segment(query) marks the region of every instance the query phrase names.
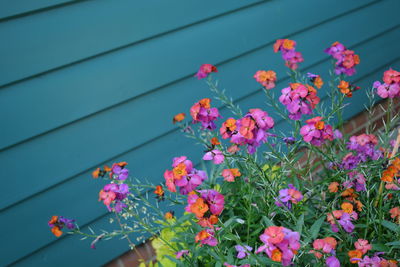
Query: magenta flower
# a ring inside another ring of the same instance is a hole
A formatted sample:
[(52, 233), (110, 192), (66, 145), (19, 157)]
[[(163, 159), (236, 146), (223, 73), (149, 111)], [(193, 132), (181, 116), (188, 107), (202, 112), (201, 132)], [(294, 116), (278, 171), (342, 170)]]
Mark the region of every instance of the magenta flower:
[(175, 253), (177, 259), (179, 259), (184, 256), (189, 254), (189, 251), (187, 250), (182, 250)]
[(212, 160), (214, 164), (220, 164), (224, 162), (224, 156), (222, 152), (219, 150), (215, 149), (213, 150), (208, 152), (204, 155), (202, 159), (205, 160)]
[(261, 252), (265, 252), (271, 259), (274, 253), (282, 254), (282, 262), (281, 262), (283, 266), (289, 266), (292, 262), (292, 260), (295, 254), (300, 247), (300, 236), (298, 232), (294, 232), (287, 228), (274, 226), (271, 226), (266, 229), (262, 235), (260, 235), (260, 240), (265, 244), (257, 249), (256, 254)]
[(359, 56), (354, 53), (354, 51), (348, 49), (342, 44), (338, 42), (333, 43), (330, 47), (324, 50), (324, 52), (330, 55), (335, 59), (337, 60), (335, 68), (335, 73), (338, 75), (342, 74), (342, 73), (347, 75), (350, 76), (355, 74), (355, 66), (359, 64), (360, 62)]
[(212, 101), (208, 98), (204, 98), (197, 102), (191, 107), (190, 112), (191, 115), (193, 120), (192, 123), (196, 123), (200, 122), (202, 124), (202, 128), (205, 129), (213, 130), (217, 127), (216, 126), (214, 121), (219, 117), (221, 117), (217, 108), (211, 108), (210, 104), (211, 102)]
[(251, 254), (248, 252), (252, 251), (252, 247), (245, 245), (244, 247), (240, 245), (236, 245), (235, 248), (238, 253), (237, 256), (237, 258), (242, 259), (249, 255)]
[(197, 191), (201, 194), (201, 197), (206, 201), (209, 206), (211, 213), (215, 215), (220, 215), (222, 211), (224, 208), (224, 196), (220, 193), (218, 191), (211, 189), (207, 189), (209, 190), (201, 190)]
[(325, 262), (328, 267), (339, 267), (341, 266), (339, 260), (334, 256), (331, 256), (327, 257), (327, 258)]
[(306, 121), (307, 124), (303, 126), (300, 130), (300, 134), (303, 136), (303, 140), (315, 146), (321, 146), (325, 141), (326, 140), (330, 140), (331, 142), (334, 138), (334, 133), (332, 127), (333, 126), (327, 125), (322, 121), (322, 117), (316, 117)]
[(202, 79), (207, 77), (209, 73), (214, 72), (218, 72), (217, 68), (214, 66), (210, 64), (205, 64), (201, 65), (198, 71), (195, 76), (196, 77), (199, 79)]
[(186, 195), (190, 192), (194, 190), (204, 182), (207, 178), (206, 172), (193, 168), (193, 163), (189, 160), (188, 160), (186, 156), (177, 157), (173, 158), (173, 165), (172, 163), (173, 170), (167, 170), (164, 172), (164, 176), (166, 184), (168, 190), (172, 192), (176, 192), (176, 186), (178, 186), (181, 194)]
[(296, 204), (302, 200), (303, 198), (303, 196), (300, 191), (298, 191), (291, 183), (290, 185), (289, 183), (288, 188), (280, 190), (279, 193), (279, 197), (275, 203), (276, 205), (281, 207), (282, 206), (284, 205), (291, 209), (291, 203)]

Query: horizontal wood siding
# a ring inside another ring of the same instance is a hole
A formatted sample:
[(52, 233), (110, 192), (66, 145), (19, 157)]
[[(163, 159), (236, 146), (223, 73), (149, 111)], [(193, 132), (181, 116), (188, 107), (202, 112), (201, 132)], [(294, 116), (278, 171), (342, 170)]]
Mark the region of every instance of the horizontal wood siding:
[[(26, 5), (17, 5), (10, 1), (0, 0), (0, 34), (6, 41), (0, 43), (0, 117), (2, 125), (0, 132), (0, 176), (6, 187), (0, 197), (1, 240), (10, 240), (0, 253), (0, 265), (33, 266), (98, 266), (121, 254), (128, 247), (125, 241), (100, 242), (96, 250), (90, 250), (88, 241), (80, 241), (77, 237), (65, 236), (56, 240), (49, 231), (46, 221), (53, 213), (75, 218), (86, 231), (87, 225), (94, 222), (96, 229), (110, 229), (109, 215), (103, 205), (97, 201), (97, 194), (103, 184), (90, 178), (91, 171), (98, 166), (120, 160), (128, 161), (132, 175), (157, 183), (162, 181), (163, 170), (170, 167), (172, 156), (186, 155), (199, 164), (202, 150), (184, 137), (170, 121), (174, 114), (188, 111), (193, 102), (211, 95), (204, 83), (192, 77), (201, 63), (217, 64), (220, 83), (243, 109), (261, 107), (273, 114), (273, 110), (265, 105), (266, 99), (252, 76), (258, 69), (275, 69), (278, 74), (278, 83), (275, 91), (276, 99), (289, 80), (281, 55), (273, 53), (272, 46), (275, 39), (287, 37), (295, 40), (306, 61), (299, 66), (302, 70), (320, 74), (327, 80), (330, 60), (323, 50), (336, 40), (360, 54), (361, 62), (352, 80), (363, 88), (369, 88), (374, 80), (381, 78), (383, 71), (389, 67), (400, 68), (398, 42), (400, 38), (400, 18), (397, 14), (400, 7), (399, 0), (307, 1), (276, 0), (264, 1), (201, 1), (155, 1), (31, 1)], [(367, 100), (362, 90), (355, 93), (345, 115), (347, 119), (361, 111)], [(320, 89), (319, 96), (325, 101), (329, 100), (325, 89)], [(284, 130), (288, 126), (276, 117), (278, 129)], [(222, 113), (225, 117), (229, 114), (218, 102), (212, 103), (222, 108)]]

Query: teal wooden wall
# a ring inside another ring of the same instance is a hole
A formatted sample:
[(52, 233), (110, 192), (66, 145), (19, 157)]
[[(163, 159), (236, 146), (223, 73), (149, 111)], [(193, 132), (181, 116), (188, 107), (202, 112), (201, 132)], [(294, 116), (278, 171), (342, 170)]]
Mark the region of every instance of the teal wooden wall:
[[(172, 115), (187, 111), (193, 103), (201, 98), (211, 96), (204, 83), (192, 77), (201, 63), (212, 63), (218, 66), (221, 84), (245, 110), (250, 107), (266, 107), (263, 95), (252, 76), (258, 69), (275, 69), (278, 74), (277, 92), (287, 84), (286, 70), (280, 56), (272, 53), (272, 45), (277, 38), (295, 39), (306, 61), (300, 65), (302, 70), (319, 73), (326, 77), (329, 58), (322, 50), (335, 41), (340, 41), (360, 55), (361, 62), (353, 79), (363, 88), (369, 87), (388, 67), (399, 68), (400, 16), (400, 0), (342, 0), (332, 1), (310, 0), (304, 1), (282, 0), (259, 1), (255, 0), (183, 0), (110, 1), (26, 0), (0, 0), (0, 153), (2, 192), (0, 196), (0, 239), (3, 243), (0, 253), (0, 265), (29, 266), (99, 266), (117, 256), (127, 249), (127, 242), (117, 240), (101, 243), (96, 250), (90, 250), (88, 241), (81, 241), (75, 236), (53, 237), (47, 226), (48, 219), (53, 213), (75, 218), (85, 231), (90, 224), (97, 229), (109, 229), (109, 216), (104, 206), (96, 200), (102, 183), (91, 179), (91, 171), (98, 166), (120, 160), (128, 161), (132, 175), (156, 182), (162, 180), (163, 171), (169, 167), (173, 156), (187, 155), (198, 163), (202, 151), (182, 136), (171, 122)], [(353, 104), (346, 114), (347, 118), (361, 111), (366, 100), (363, 92), (357, 92), (352, 99)], [(326, 92), (322, 89), (319, 96), (326, 100)], [(284, 129), (285, 125), (278, 122), (278, 127)]]

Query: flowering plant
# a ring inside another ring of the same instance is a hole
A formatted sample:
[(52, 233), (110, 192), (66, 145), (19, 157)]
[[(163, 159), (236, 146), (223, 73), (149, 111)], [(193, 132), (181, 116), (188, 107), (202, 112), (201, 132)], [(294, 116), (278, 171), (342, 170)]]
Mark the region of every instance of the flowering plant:
[[(144, 184), (139, 180), (130, 178), (126, 161), (96, 169), (93, 173), (94, 178), (102, 177), (107, 183), (98, 196), (110, 212), (115, 213), (120, 229), (112, 232), (85, 233), (78, 229), (72, 220), (55, 216), (50, 220), (49, 225), (56, 236), (62, 235), (61, 228), (65, 226), (74, 233), (93, 240), (91, 244), (93, 248), (99, 241), (120, 235), (127, 238), (132, 249), (136, 248), (129, 237), (136, 236), (138, 242), (151, 235), (157, 254), (157, 265), (162, 266), (307, 266), (396, 266), (400, 256), (400, 160), (397, 153), (400, 142), (400, 132), (396, 139), (392, 138), (398, 118), (393, 112), (393, 101), (400, 96), (400, 72), (390, 69), (384, 73), (383, 83), (375, 82), (368, 94), (372, 107), (374, 89), (381, 98), (389, 98), (385, 110), (386, 118), (383, 129), (377, 130), (370, 124), (363, 133), (349, 137), (343, 131), (344, 100), (360, 88), (346, 81), (347, 77), (354, 75), (360, 60), (354, 51), (337, 42), (324, 51), (333, 58), (329, 87), (330, 107), (322, 107), (318, 91), (325, 83), (320, 75), (309, 73), (305, 75), (297, 70), (304, 57), (296, 50), (296, 41), (281, 39), (274, 44), (274, 52), (281, 52), (286, 65), (289, 69), (292, 82), (282, 89), (277, 102), (274, 91), (277, 76), (273, 70), (258, 70), (253, 77), (260, 83), (270, 106), (267, 111), (255, 107), (245, 113), (219, 89), (211, 74), (218, 69), (210, 64), (203, 64), (195, 76), (206, 81), (217, 100), (229, 108), (233, 115), (224, 119), (209, 98), (201, 99), (190, 108), (191, 122), (185, 122), (185, 113), (174, 115), (173, 122), (178, 123), (185, 135), (198, 141), (205, 149), (203, 159), (206, 164), (201, 169), (185, 156), (177, 155), (164, 173), (164, 182), (156, 185)], [(275, 129), (276, 118), (284, 119), (293, 128), (283, 133)]]

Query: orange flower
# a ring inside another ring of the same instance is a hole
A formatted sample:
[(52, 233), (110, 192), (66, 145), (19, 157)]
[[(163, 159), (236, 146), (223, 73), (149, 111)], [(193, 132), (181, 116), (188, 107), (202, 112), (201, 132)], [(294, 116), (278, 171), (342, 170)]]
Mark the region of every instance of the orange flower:
[(58, 220), (58, 216), (52, 216), (50, 222), (49, 220), (48, 224), (55, 224)]
[(126, 162), (120, 162), (118, 163), (114, 163), (117, 165), (121, 167), (124, 167), (129, 164)]
[(293, 40), (288, 39), (284, 39), (283, 44), (282, 43), (283, 48), (288, 49), (286, 50), (290, 50), (294, 49), (295, 43)]
[(51, 232), (57, 237), (60, 237), (61, 236), (63, 232), (60, 230), (58, 226), (53, 226), (55, 227), (51, 228)]
[(172, 171), (173, 171), (174, 178), (178, 180), (180, 180), (182, 177), (187, 175), (186, 166), (184, 163), (182, 163), (178, 164)]
[(234, 131), (236, 128), (236, 120), (232, 118), (230, 118), (226, 120), (225, 124), (227, 128), (231, 131)]
[(216, 145), (220, 145), (221, 144), (217, 137), (213, 137), (211, 140), (211, 144), (215, 146)]
[(106, 165), (103, 167), (103, 168), (105, 172), (110, 172), (112, 169)]
[(98, 178), (101, 171), (100, 167), (99, 169), (98, 167), (96, 170), (92, 172), (92, 177), (94, 178)]
[(164, 191), (162, 187), (163, 186), (158, 185), (157, 187), (156, 185), (156, 190), (153, 192), (160, 197), (162, 197), (164, 195)]
[(272, 253), (271, 258), (273, 261), (280, 262), (282, 261), (282, 252), (277, 248), (273, 250)]
[(205, 99), (201, 99), (199, 102), (200, 106), (204, 108), (209, 109), (210, 107), (210, 103), (212, 101), (208, 98), (203, 98)]
[(209, 209), (207, 204), (206, 204), (202, 198), (198, 198), (195, 203), (190, 206), (190, 211), (195, 214), (197, 218), (202, 218), (204, 215)]
[(398, 157), (394, 159), (391, 163), (391, 165), (395, 167), (398, 173), (400, 170), (400, 157), (399, 159)]
[(168, 219), (173, 219), (174, 217), (173, 212), (166, 212), (164, 216), (165, 219), (170, 220)]
[(349, 213), (349, 214), (353, 212), (353, 206), (352, 204), (348, 202), (343, 202), (345, 203), (342, 203), (341, 207), (342, 209), (345, 213)]
[(318, 121), (315, 123), (315, 127), (319, 130), (323, 130), (324, 128), (324, 122), (322, 121)]
[(344, 197), (350, 197), (354, 196), (354, 190), (353, 188), (350, 188), (346, 189), (346, 190), (342, 192), (341, 196)]
[(338, 86), (337, 86), (340, 90), (340, 92), (344, 94), (348, 94), (350, 92), (350, 88), (348, 87), (350, 87), (349, 82), (348, 82), (341, 80)]
[(338, 190), (339, 183), (337, 182), (332, 182), (328, 187), (329, 192), (334, 193), (336, 193)]
[(205, 230), (203, 230), (199, 232), (195, 237), (195, 241), (196, 243), (209, 237), (211, 235)]
[(383, 171), (381, 178), (382, 181), (389, 182), (393, 182), (394, 177), (395, 173), (394, 174), (391, 170), (388, 169), (391, 167), (393, 166), (389, 166), (389, 167), (387, 170)]
[(361, 201), (357, 200), (356, 199), (355, 203), (358, 211), (362, 211), (363, 205)]
[(319, 76), (315, 78), (313, 82), (315, 86), (319, 89), (322, 87), (324, 83), (323, 82), (322, 78)]
[(175, 124), (176, 122), (180, 122), (184, 120), (185, 118), (185, 113), (180, 113), (176, 115), (173, 117), (173, 123)]
[(350, 258), (350, 262), (353, 263), (353, 264), (358, 262), (360, 260), (351, 260), (351, 259), (355, 258), (359, 258), (361, 259), (363, 254), (362, 251), (358, 250), (352, 250), (348, 252), (348, 255)]

